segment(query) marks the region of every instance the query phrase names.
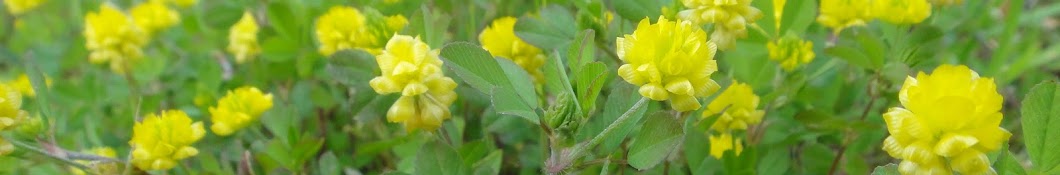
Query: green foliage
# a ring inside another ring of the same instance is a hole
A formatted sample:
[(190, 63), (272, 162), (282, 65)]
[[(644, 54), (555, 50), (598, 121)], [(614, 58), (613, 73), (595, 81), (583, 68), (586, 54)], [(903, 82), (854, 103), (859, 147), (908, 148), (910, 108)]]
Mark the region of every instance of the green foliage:
[(655, 166), (671, 155), (678, 147), (683, 140), (683, 133), (681, 123), (678, 119), (674, 117), (667, 112), (658, 112), (649, 116), (650, 118), (643, 126), (642, 131), (636, 136), (628, 156), (628, 161), (630, 165), (638, 169), (643, 170), (651, 168)]
[[(952, 6), (933, 5), (931, 16), (919, 23), (895, 25), (875, 19), (837, 33), (818, 22), (822, 1), (787, 0), (778, 16), (772, 0), (750, 1), (763, 15), (746, 26), (746, 37), (737, 37), (735, 48), (715, 53), (719, 70), (710, 77), (724, 87), (735, 82), (748, 83), (759, 98), (757, 109), (766, 111), (762, 122), (733, 133), (744, 146), (740, 154), (728, 150), (721, 159), (711, 156), (711, 127), (720, 117), (703, 117), (703, 109), (679, 113), (672, 111), (670, 102), (644, 99), (638, 87), (625, 81), (616, 71), (622, 64), (616, 38), (633, 32), (641, 20), (657, 21), (661, 15), (675, 21), (687, 7), (682, 0), (355, 0), (268, 0), (201, 1), (189, 7), (169, 5), (181, 18), (177, 25), (155, 33), (143, 48), (144, 58), (133, 65), (127, 76), (110, 71), (106, 64), (91, 64), (85, 36), (85, 17), (107, 3), (125, 11), (148, 0), (72, 1), (48, 0), (35, 9), (14, 16), (6, 3), (0, 10), (0, 83), (7, 84), (25, 74), (37, 96), (23, 98), (22, 108), (30, 119), (11, 129), (1, 129), (0, 138), (18, 144), (13, 153), (0, 156), (0, 174), (71, 174), (70, 167), (83, 164), (57, 153), (77, 153), (99, 147), (115, 148), (117, 162), (125, 163), (133, 149), (129, 142), (135, 121), (146, 114), (171, 109), (183, 110), (207, 128), (207, 136), (193, 145), (200, 152), (171, 170), (133, 173), (160, 174), (430, 174), (846, 174), (897, 175), (899, 161), (880, 149), (884, 138), (890, 134), (882, 116), (890, 108), (904, 105), (899, 95), (906, 80), (942, 64), (967, 65), (981, 77), (992, 78), (1004, 100), (1000, 126), (1013, 134), (1003, 149), (987, 153), (997, 174), (1060, 174), (1060, 115), (1060, 83), (1060, 37), (1056, 24), (1060, 3), (1049, 1), (968, 1)], [(321, 44), (316, 32), (317, 19), (334, 6), (352, 6), (366, 16), (370, 26), (385, 26), (384, 16), (402, 15), (409, 24), (395, 34), (417, 37), (441, 55), (443, 74), (457, 81), (457, 97), (440, 129), (409, 131), (400, 123), (392, 123), (386, 114), (401, 94), (380, 95), (367, 83), (382, 73), (375, 53), (364, 49), (345, 49), (327, 57), (318, 52)], [(248, 127), (224, 137), (211, 134), (211, 108), (232, 89), (251, 85), (275, 96), (273, 106)], [(495, 18), (515, 17), (514, 37), (542, 50), (544, 82), (535, 82), (519, 61), (495, 57), (481, 46), (479, 35)], [(252, 61), (237, 64), (227, 50), (230, 28), (246, 12), (253, 14), (261, 30), (256, 35), (262, 52)], [(815, 59), (791, 71), (780, 69), (780, 62), (771, 59), (767, 43), (788, 34), (812, 42)], [(697, 24), (711, 39), (719, 24)], [(704, 107), (713, 102), (719, 92), (698, 99)]]
[(1060, 147), (1060, 142), (1056, 142), (1060, 137), (1060, 130), (1054, 129), (1060, 127), (1060, 95), (1060, 91), (1056, 91), (1060, 84), (1054, 82), (1044, 82), (1031, 89), (1024, 101), (1021, 111), (1026, 144), (1027, 150), (1036, 170), (1048, 174), (1060, 172), (1060, 152), (1050, 150), (1050, 149)]

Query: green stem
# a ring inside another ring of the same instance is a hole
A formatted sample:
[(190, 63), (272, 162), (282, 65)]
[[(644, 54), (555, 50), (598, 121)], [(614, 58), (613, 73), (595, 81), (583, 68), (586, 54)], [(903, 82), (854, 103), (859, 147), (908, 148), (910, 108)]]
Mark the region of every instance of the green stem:
[(630, 122), (633, 115), (637, 111), (645, 105), (649, 100), (647, 97), (642, 97), (638, 102), (627, 111), (623, 114), (600, 133), (589, 141), (588, 143), (579, 146), (574, 149), (570, 154), (571, 161), (582, 157), (585, 152), (590, 149), (601, 143), (606, 138), (616, 131), (618, 127)]
[(31, 152), (39, 154), (57, 161), (64, 164), (71, 166), (76, 167), (83, 170), (90, 170), (91, 168), (84, 165), (68, 159), (52, 154), (48, 152), (29, 145), (20, 141), (11, 139), (4, 139), (19, 149), (29, 150)]

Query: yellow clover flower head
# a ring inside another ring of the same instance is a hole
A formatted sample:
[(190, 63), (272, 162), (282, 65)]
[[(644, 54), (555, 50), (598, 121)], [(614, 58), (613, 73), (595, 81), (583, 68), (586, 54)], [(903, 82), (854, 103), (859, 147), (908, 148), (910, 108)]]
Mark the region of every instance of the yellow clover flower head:
[(272, 94), (267, 94), (254, 87), (241, 87), (234, 90), (230, 91), (218, 101), (217, 106), (209, 108), (212, 122), (211, 129), (215, 134), (222, 136), (227, 136), (238, 130), (247, 126), (251, 123), (257, 121), (264, 112), (273, 106), (273, 98)]
[(791, 71), (798, 67), (798, 66), (806, 64), (810, 62), (814, 59), (815, 55), (813, 51), (813, 44), (811, 41), (803, 40), (793, 35), (785, 35), (787, 36), (768, 42), (767, 46), (769, 58), (780, 63), (782, 68), (786, 71)]
[(145, 117), (142, 122), (136, 123), (133, 129), (133, 135), (132, 139), (129, 143), (134, 147), (131, 160), (134, 165), (143, 170), (167, 170), (176, 166), (178, 161), (198, 154), (198, 150), (192, 146), (196, 142), (202, 138), (206, 132), (201, 122), (194, 122), (189, 118), (185, 112), (178, 110), (168, 110), (157, 114), (150, 114)]
[(398, 15), (386, 17), (380, 17), (376, 19), (369, 15), (379, 13), (363, 13), (355, 8), (343, 6), (337, 6), (329, 9), (329, 11), (317, 19), (315, 35), (320, 43), (319, 52), (326, 56), (330, 56), (336, 52), (348, 49), (361, 49), (373, 54), (379, 54), (388, 39), (398, 31), (402, 30), (408, 23), (404, 16)]
[(715, 44), (709, 42), (705, 32), (697, 26), (687, 21), (671, 21), (661, 16), (656, 24), (651, 24), (647, 18), (642, 20), (635, 31), (617, 39), (617, 54), (624, 64), (619, 67), (618, 74), (627, 82), (640, 87), (638, 92), (643, 96), (658, 101), (671, 100), (673, 109), (680, 111), (689, 111), (702, 107), (696, 97), (704, 97), (716, 91), (720, 86), (709, 76), (717, 70), (717, 62), (713, 60), (716, 50)]
[(151, 1), (137, 5), (131, 9), (134, 23), (148, 35), (146, 36), (151, 36), (157, 32), (175, 25), (180, 21), (179, 13), (171, 9), (163, 2), (159, 0), (151, 0)]
[(748, 126), (760, 123), (765, 112), (757, 109), (760, 101), (759, 97), (755, 95), (750, 85), (734, 81), (730, 86), (711, 102), (701, 116), (705, 118), (717, 115), (718, 119), (714, 123), (710, 129), (720, 131), (747, 130)]
[(18, 16), (24, 13), (32, 10), (36, 8), (45, 2), (45, 0), (4, 0), (4, 4), (7, 8), (8, 12), (15, 16)]
[(416, 129), (433, 130), (441, 126), (442, 122), (450, 117), (449, 106), (456, 100), (457, 95), (454, 91), (457, 85), (454, 80), (444, 75), (441, 67), (443, 63), (439, 57), (439, 51), (430, 49), (428, 45), (417, 38), (403, 35), (395, 35), (387, 44), (384, 51), (376, 57), (380, 69), (381, 75), (372, 79), (369, 84), (378, 94), (402, 93), (400, 97), (387, 112), (388, 122), (403, 123), (407, 130), (411, 131)]
[(711, 156), (717, 159), (723, 158), (725, 151), (733, 150), (735, 154), (733, 155), (739, 155), (742, 151), (742, 141), (738, 139), (734, 139), (734, 136), (729, 132), (724, 132), (717, 136), (713, 135), (709, 136), (710, 146), (710, 152)]
[(956, 172), (963, 174), (994, 174), (994, 170), (990, 168), (990, 162), (985, 153), (998, 150), (1012, 134), (999, 126), (1003, 116), (1001, 112), (1003, 98), (997, 91), (993, 78), (980, 78), (977, 73), (962, 65), (941, 65), (931, 74), (920, 73), (914, 78), (908, 76), (899, 93), (899, 100), (903, 107), (890, 108), (883, 116), (889, 135), (884, 141), (882, 149), (894, 158), (903, 159), (898, 168), (902, 174), (949, 174)]
[[(94, 173), (92, 174), (110, 174), (119, 173), (117, 165), (115, 162), (94, 162), (82, 160), (77, 160), (76, 162), (81, 164), (88, 165)], [(115, 150), (109, 147), (98, 147), (83, 151), (83, 153), (93, 155), (110, 158), (116, 158), (117, 155)], [(77, 175), (84, 175), (87, 173), (79, 168), (75, 167), (69, 167), (70, 173)]]
[(682, 0), (682, 4), (689, 9), (677, 13), (680, 18), (697, 24), (708, 23), (714, 24), (715, 28), (710, 37), (711, 41), (717, 44), (719, 49), (726, 50), (734, 47), (736, 38), (742, 38), (747, 36), (746, 26), (753, 23), (762, 17), (762, 12), (751, 5), (752, 0)]
[(873, 19), (872, 15), (868, 12), (871, 4), (869, 0), (821, 0), (819, 5), (819, 15), (816, 20), (819, 23), (825, 26), (833, 29), (833, 33), (836, 34), (840, 33), (843, 29), (856, 26), (861, 26), (865, 25)]
[(261, 52), (258, 42), (258, 35), (259, 27), (253, 15), (248, 11), (246, 11), (238, 22), (230, 28), (229, 37), (229, 44), (227, 48), (227, 51), (234, 55), (236, 63), (243, 63), (252, 59)]
[(134, 23), (132, 19), (112, 5), (103, 4), (98, 12), (91, 12), (86, 15), (84, 34), (86, 38), (86, 47), (91, 53), (89, 57), (90, 62), (99, 64), (109, 62), (109, 66), (114, 72), (123, 73), (143, 56), (141, 47), (145, 45), (147, 40), (146, 34)]
[(873, 7), (871, 10), (875, 17), (892, 24), (914, 24), (919, 23), (931, 15), (932, 9), (931, 5), (925, 0), (873, 0)]
[(24, 111), (21, 110), (22, 101), (22, 97), (16, 88), (5, 84), (0, 84), (0, 131), (8, 130), (13, 129), (22, 121), (28, 118), (28, 114)]
[(528, 72), (533, 78), (533, 82), (540, 83), (544, 81), (544, 75), (541, 69), (545, 62), (545, 56), (541, 49), (527, 43), (514, 34), (514, 29), (517, 19), (513, 17), (501, 17), (493, 21), (491, 25), (484, 30), (479, 36), (479, 40), (485, 50), (489, 51), (492, 55), (508, 59), (514, 62)]

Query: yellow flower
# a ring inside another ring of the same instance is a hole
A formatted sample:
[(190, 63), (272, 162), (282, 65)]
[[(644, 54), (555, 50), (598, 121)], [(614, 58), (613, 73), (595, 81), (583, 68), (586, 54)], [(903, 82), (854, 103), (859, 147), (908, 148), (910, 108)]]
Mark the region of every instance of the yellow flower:
[(20, 94), (16, 88), (4, 84), (0, 84), (0, 131), (12, 129), (18, 124), (22, 121), (27, 118), (27, 113), (21, 110), (22, 98)]
[(705, 32), (698, 27), (687, 21), (670, 21), (661, 16), (658, 23), (652, 25), (647, 18), (642, 20), (634, 32), (617, 39), (617, 54), (624, 64), (619, 67), (618, 74), (626, 81), (639, 87), (639, 93), (643, 96), (658, 101), (671, 100), (672, 106), (676, 111), (688, 111), (697, 109), (701, 107), (697, 97), (704, 97), (719, 89), (719, 85), (709, 77), (717, 70), (717, 62), (713, 60), (716, 50), (715, 44), (709, 42)]
[(175, 25), (180, 21), (179, 13), (167, 7), (166, 4), (159, 0), (151, 0), (151, 1), (137, 5), (130, 10), (136, 25), (145, 32), (147, 36), (152, 36), (157, 32)]
[(816, 20), (823, 25), (833, 29), (833, 33), (836, 34), (840, 33), (843, 29), (855, 26), (863, 26), (873, 19), (869, 12), (870, 4), (870, 0), (820, 0), (819, 15)]
[(734, 47), (736, 38), (742, 38), (747, 36), (746, 25), (753, 25), (762, 15), (762, 11), (750, 5), (752, 0), (682, 0), (682, 4), (689, 9), (682, 11), (677, 15), (682, 19), (698, 24), (705, 23), (710, 23), (715, 25), (714, 30), (710, 37), (711, 41), (717, 44), (719, 49), (724, 50)]
[(198, 0), (168, 0), (169, 2), (185, 8), (196, 4)]
[(994, 174), (985, 153), (998, 150), (1012, 134), (999, 126), (1003, 116), (1001, 112), (1003, 97), (997, 93), (996, 86), (992, 78), (980, 78), (977, 73), (962, 65), (940, 65), (931, 75), (919, 72), (916, 78), (908, 77), (900, 90), (898, 97), (903, 107), (890, 108), (883, 116), (890, 135), (884, 140), (882, 148), (891, 156), (902, 160), (899, 169), (902, 174), (949, 174), (953, 171), (962, 174)]
[(717, 136), (713, 135), (709, 136), (710, 146), (710, 154), (717, 159), (723, 158), (725, 151), (733, 150), (735, 155), (739, 155), (742, 151), (742, 140), (734, 140), (732, 134), (728, 132), (724, 132)]
[(434, 130), (441, 126), (442, 122), (450, 117), (449, 107), (455, 100), (457, 95), (454, 91), (457, 85), (454, 80), (444, 75), (441, 67), (443, 63), (438, 57), (439, 51), (430, 49), (428, 45), (417, 38), (403, 35), (395, 35), (387, 44), (385, 50), (376, 57), (382, 75), (374, 78), (370, 81), (370, 86), (379, 94), (401, 93), (401, 96), (388, 111), (387, 118), (389, 122), (402, 122), (408, 131), (419, 129)]
[(491, 26), (487, 27), (479, 36), (479, 40), (485, 50), (489, 51), (492, 55), (508, 59), (512, 61), (524, 69), (533, 77), (533, 81), (537, 83), (543, 82), (544, 75), (541, 69), (545, 61), (545, 56), (540, 49), (523, 41), (514, 34), (514, 25), (518, 19), (511, 17), (501, 17), (493, 21)]
[(235, 55), (235, 59), (236, 63), (243, 63), (251, 59), (260, 52), (260, 48), (257, 36), (259, 28), (253, 15), (248, 11), (246, 11), (238, 22), (230, 28), (229, 39), (229, 43), (227, 51)]
[(132, 19), (113, 6), (104, 4), (106, 5), (101, 5), (100, 11), (92, 13), (86, 14), (84, 34), (86, 38), (86, 47), (91, 53), (89, 58), (92, 63), (109, 63), (110, 68), (114, 71), (120, 73), (124, 73), (128, 68), (141, 59), (142, 55), (141, 47), (146, 44), (147, 37), (141, 29), (133, 23)]
[(136, 123), (133, 129), (133, 136), (130, 142), (134, 149), (132, 153), (132, 163), (139, 168), (143, 170), (167, 170), (172, 168), (177, 165), (178, 161), (198, 154), (198, 150), (191, 145), (202, 138), (206, 132), (201, 122), (194, 122), (189, 118), (185, 112), (178, 110), (166, 110), (157, 115), (151, 113), (145, 117), (142, 122)]
[(925, 0), (874, 0), (872, 11), (875, 17), (887, 22), (895, 24), (914, 24), (919, 23), (931, 15), (931, 5)]
[(792, 35), (787, 35), (787, 36), (771, 41), (766, 45), (769, 52), (769, 58), (780, 63), (782, 68), (786, 71), (791, 71), (801, 65), (809, 63), (814, 59), (815, 55), (813, 51), (813, 43), (809, 41), (801, 39)]
[(951, 5), (955, 5), (963, 3), (963, 0), (930, 0), (930, 3), (934, 5), (947, 6)]
[(4, 4), (7, 8), (7, 9), (12, 15), (17, 16), (34, 9), (41, 5), (45, 0), (4, 0)]
[(228, 92), (228, 94), (219, 100), (216, 107), (211, 107), (209, 110), (212, 122), (211, 129), (215, 134), (222, 136), (227, 136), (238, 130), (247, 126), (251, 123), (257, 121), (261, 114), (272, 107), (273, 103), (271, 94), (266, 94), (254, 87), (241, 87)]
[(398, 31), (402, 30), (408, 23), (404, 16), (398, 15), (377, 19), (373, 19), (369, 16), (354, 8), (342, 6), (337, 6), (329, 9), (329, 11), (317, 19), (315, 34), (320, 43), (319, 52), (326, 56), (330, 56), (336, 52), (347, 49), (361, 49), (367, 51), (372, 54), (379, 54), (387, 39)]
[[(80, 160), (75, 161), (81, 164), (88, 165), (95, 174), (109, 174), (118, 173), (117, 163), (116, 165), (115, 162), (95, 162)], [(109, 147), (98, 147), (83, 151), (83, 153), (93, 155), (110, 158), (116, 158), (117, 156), (116, 151)], [(75, 167), (68, 167), (72, 174), (79, 175), (85, 175), (86, 173), (79, 168)], [(105, 173), (110, 172), (112, 173)]]
[(707, 107), (701, 116), (704, 118), (710, 117), (720, 113), (719, 117), (710, 129), (718, 131), (746, 130), (748, 126), (760, 123), (764, 114), (764, 110), (757, 110), (759, 103), (759, 97), (755, 95), (752, 88), (746, 84), (734, 81), (730, 86), (713, 100)]

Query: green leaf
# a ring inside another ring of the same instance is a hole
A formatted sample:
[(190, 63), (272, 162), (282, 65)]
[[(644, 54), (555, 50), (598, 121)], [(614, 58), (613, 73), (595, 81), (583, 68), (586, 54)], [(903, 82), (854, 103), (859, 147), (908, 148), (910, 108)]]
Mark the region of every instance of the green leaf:
[(683, 128), (681, 123), (673, 116), (669, 113), (660, 111), (653, 114), (649, 120), (647, 120), (629, 151), (628, 163), (639, 170), (643, 170), (651, 168), (660, 163), (674, 151), (675, 151), (683, 140)]
[(790, 150), (783, 148), (778, 148), (776, 149), (771, 149), (766, 152), (764, 156), (757, 165), (757, 169), (759, 174), (783, 174), (790, 171), (789, 168), (791, 164)]
[(423, 146), (417, 154), (415, 162), (415, 174), (426, 174), (449, 175), (463, 175), (469, 172), (468, 167), (463, 162), (461, 157), (453, 148), (446, 144), (435, 142), (430, 142)]
[(1032, 88), (1023, 101), (1021, 110), (1024, 136), (1027, 149), (1030, 157), (1036, 169), (1041, 172), (1052, 173), (1060, 173), (1057, 166), (1060, 165), (1060, 151), (1055, 151), (1051, 149), (1060, 148), (1060, 132), (1060, 91), (1057, 90), (1060, 84), (1051, 81), (1041, 83)]
[(1019, 162), (1014, 156), (1011, 152), (1006, 150), (1002, 152), (1003, 155), (996, 161), (994, 166), (998, 172), (998, 174), (1011, 175), (1026, 175), (1027, 173), (1023, 166)]
[(558, 52), (552, 52), (547, 59), (543, 71), (545, 75), (545, 81), (546, 90), (551, 94), (555, 96), (563, 93), (574, 94), (573, 88), (564, 67), (562, 66), (563, 62), (559, 56)]
[[(602, 115), (591, 118), (587, 124), (579, 129), (580, 134), (579, 138), (588, 139), (598, 134), (636, 104), (635, 103), (642, 98), (633, 85), (623, 82), (616, 82), (611, 87), (611, 91), (607, 98)], [(610, 153), (617, 149), (629, 133), (637, 128), (648, 107), (643, 107), (631, 115), (630, 121), (622, 125), (617, 126), (615, 132), (607, 136), (599, 146), (598, 153)]]
[(478, 175), (492, 175), (499, 174), (503, 156), (503, 150), (495, 150), (482, 159), (477, 162), (473, 163), (473, 174)]
[(599, 93), (602, 89), (604, 84), (608, 78), (607, 66), (600, 62), (593, 62), (582, 67), (576, 76), (576, 93), (580, 106), (585, 113), (587, 114), (595, 110), (596, 103), (596, 99), (599, 95)]
[(518, 19), (514, 28), (514, 33), (521, 39), (533, 45), (546, 50), (551, 50), (560, 48), (568, 43), (574, 38), (577, 31), (576, 27), (577, 25), (572, 17), (572, 13), (560, 6), (552, 5), (541, 10), (539, 17), (524, 16)]
[(506, 59), (495, 59), (500, 65), (508, 79), (511, 83), (512, 90), (527, 104), (530, 108), (535, 109), (539, 107), (537, 97), (535, 90), (535, 86), (532, 81), (528, 73), (521, 67), (510, 60)]
[(318, 168), (320, 169), (317, 171), (321, 174), (340, 174), (342, 169), (337, 157), (330, 151), (321, 156), (318, 162), (319, 164)]
[(872, 60), (864, 53), (857, 49), (853, 47), (844, 45), (837, 45), (837, 46), (825, 49), (825, 53), (831, 56), (833, 56), (844, 60), (851, 64), (867, 69), (871, 69), (875, 68)]
[(864, 52), (868, 57), (871, 64), (873, 68), (878, 68), (882, 67), (885, 61), (884, 55), (884, 43), (881, 39), (871, 32), (866, 30), (856, 34), (856, 39), (858, 43), (862, 48)]
[[(808, 27), (815, 22), (816, 13), (816, 3), (813, 1), (789, 1), (785, 4), (785, 8), (781, 22), (781, 33), (785, 33), (785, 31), (790, 31), (796, 33), (805, 33)], [(768, 9), (759, 9), (762, 10), (770, 10)]]
[(534, 112), (538, 107), (538, 103), (536, 93), (527, 73), (509, 60), (503, 59), (496, 59), (479, 46), (464, 42), (457, 42), (448, 45), (441, 50), (441, 55), (446, 62), (445, 66), (474, 88), (486, 94), (490, 94), (498, 112), (524, 117), (532, 122), (538, 122), (538, 115)]
[(591, 29), (587, 29), (580, 33), (579, 32), (578, 38), (575, 38), (572, 43), (568, 49), (568, 66), (576, 75), (579, 71), (578, 69), (583, 67), (583, 65), (587, 64), (593, 61), (594, 57), (595, 50), (594, 43), (594, 31)]
[(663, 7), (663, 2), (658, 0), (616, 0), (612, 2), (613, 8), (618, 15), (628, 20), (636, 22), (641, 20), (647, 18), (653, 19), (653, 21), (657, 18), (662, 14), (661, 8)]
[(872, 175), (901, 175), (898, 171), (898, 167), (897, 165), (892, 163), (893, 164), (888, 164), (883, 166), (879, 166), (875, 168), (871, 174)]

